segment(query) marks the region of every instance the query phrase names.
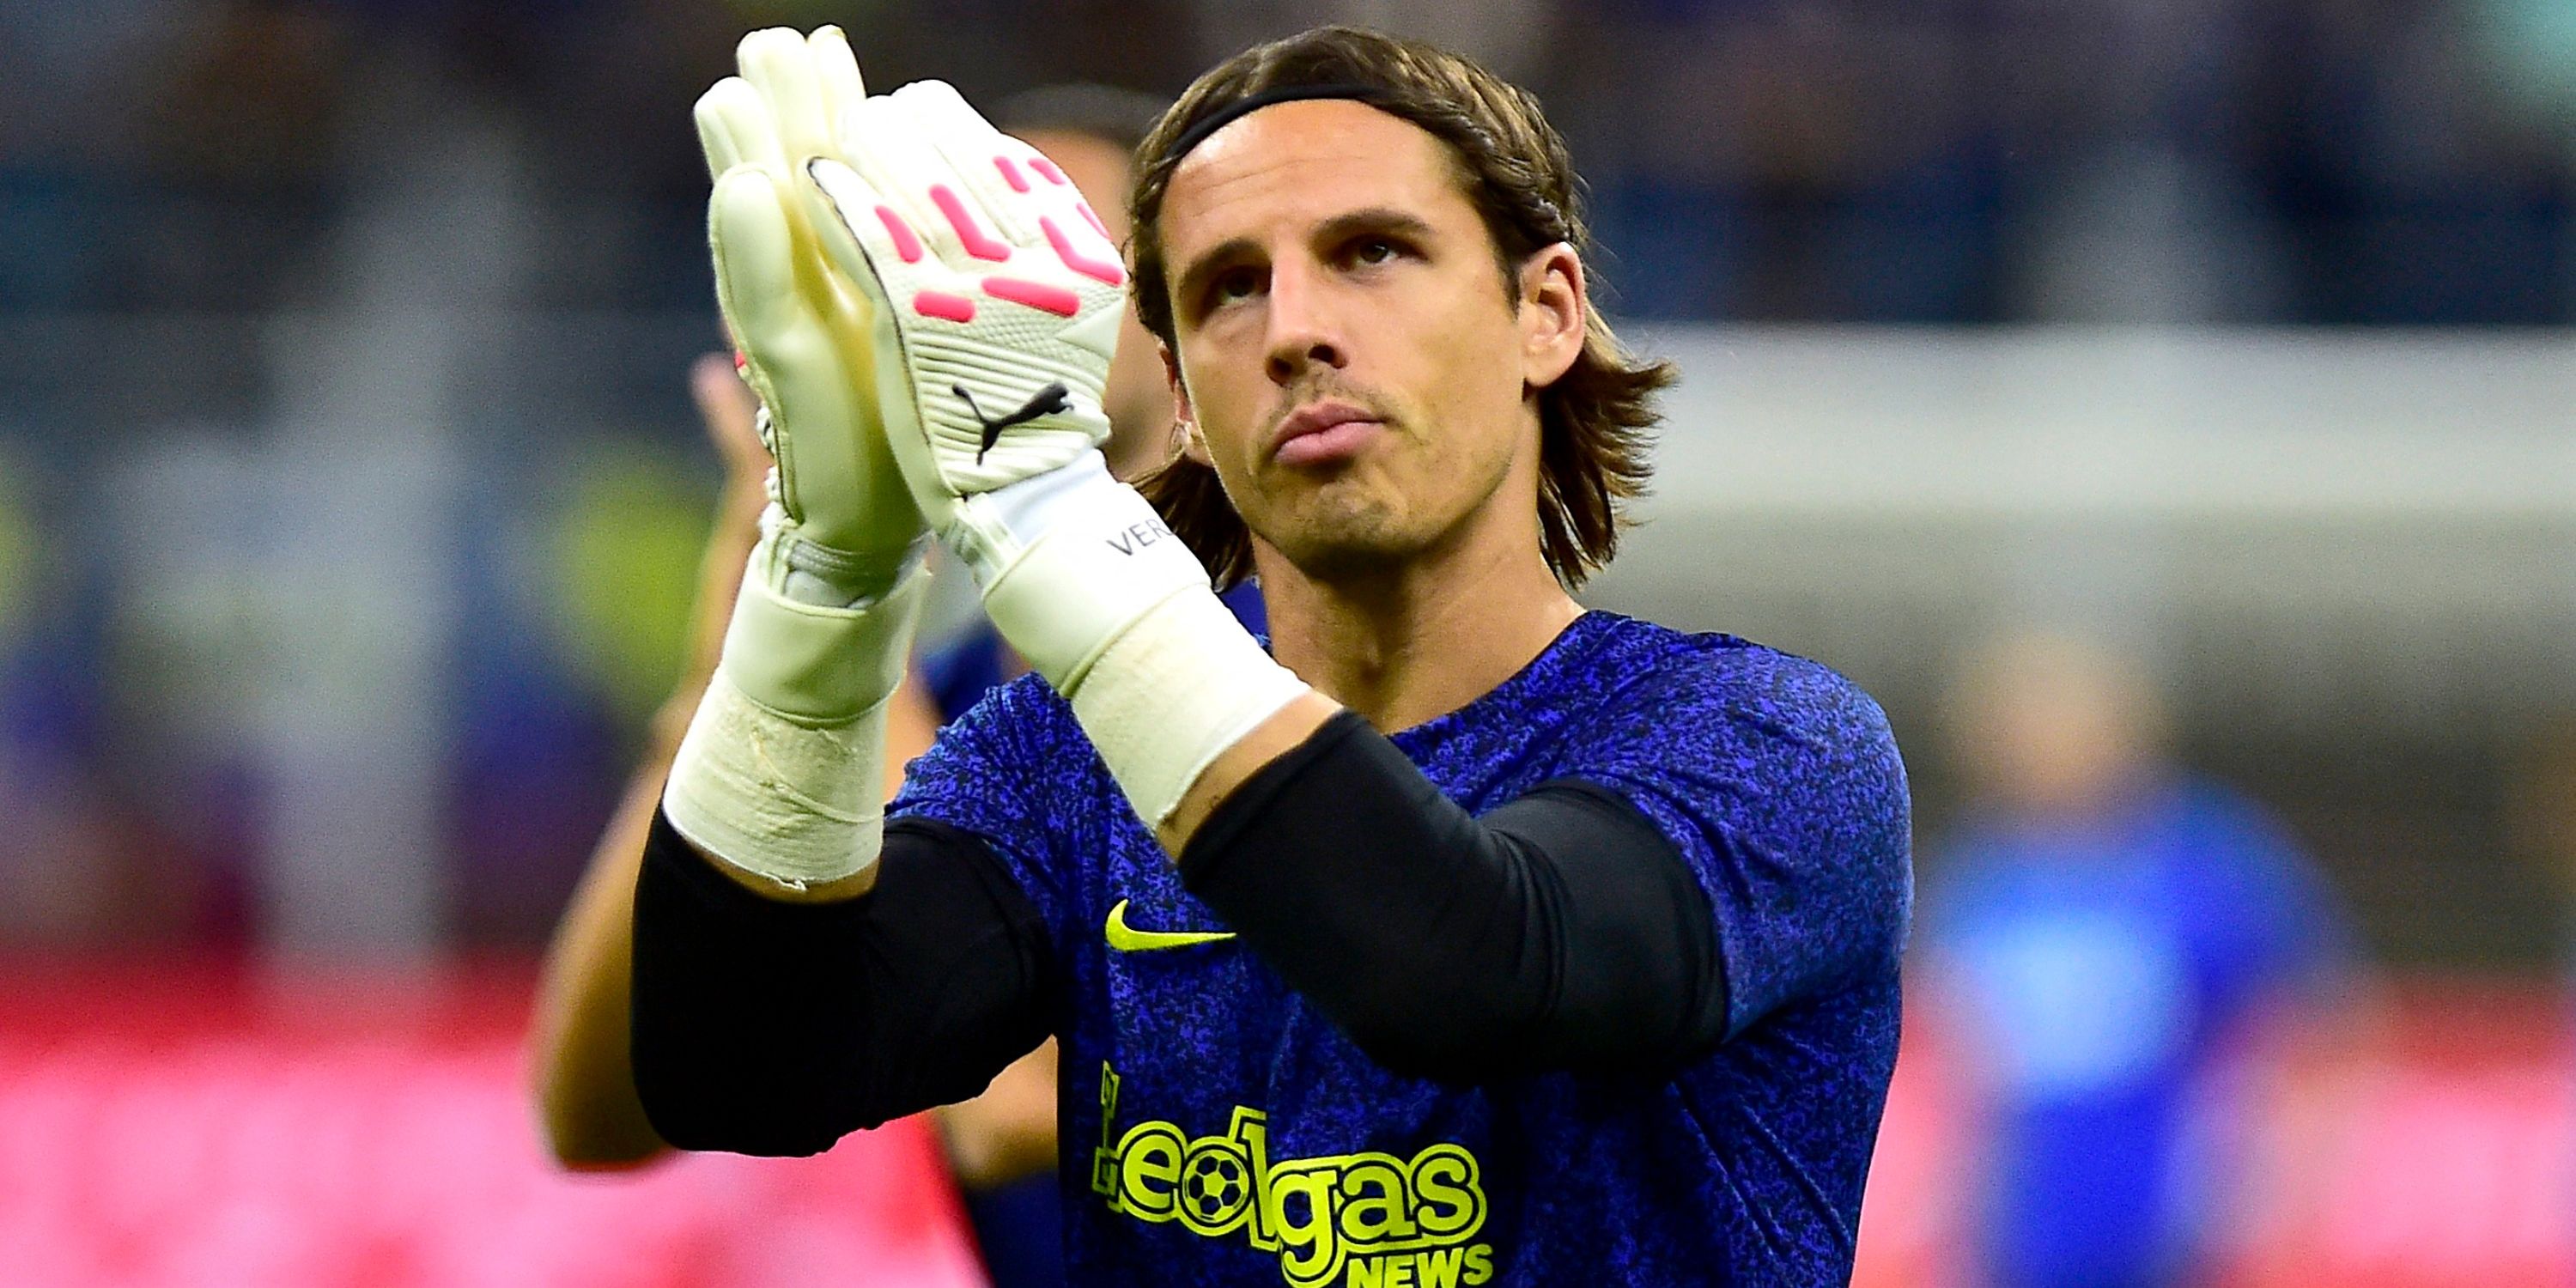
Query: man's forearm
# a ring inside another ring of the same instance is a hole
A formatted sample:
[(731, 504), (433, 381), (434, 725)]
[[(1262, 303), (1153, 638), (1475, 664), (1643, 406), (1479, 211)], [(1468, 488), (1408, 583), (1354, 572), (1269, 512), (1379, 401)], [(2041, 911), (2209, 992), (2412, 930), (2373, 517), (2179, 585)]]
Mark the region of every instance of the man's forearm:
[(676, 732), (661, 734), (607, 826), (548, 951), (532, 1026), (531, 1054), (542, 1123), (550, 1150), (559, 1162), (577, 1168), (613, 1168), (647, 1162), (669, 1148), (651, 1126), (635, 1091), (629, 1053), (633, 894), (646, 838), (653, 821)]
[(990, 1190), (1054, 1169), (1058, 1151), (1057, 1112), (1058, 1049), (1052, 1040), (1011, 1064), (976, 1098), (942, 1107), (935, 1116), (958, 1185), (969, 1191)]

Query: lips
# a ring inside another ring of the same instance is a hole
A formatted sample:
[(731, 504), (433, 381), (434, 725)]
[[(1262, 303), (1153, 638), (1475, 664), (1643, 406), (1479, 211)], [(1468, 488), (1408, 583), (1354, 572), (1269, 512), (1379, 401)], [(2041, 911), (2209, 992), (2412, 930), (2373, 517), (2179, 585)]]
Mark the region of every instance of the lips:
[(1382, 426), (1382, 422), (1365, 410), (1348, 402), (1326, 401), (1303, 406), (1282, 421), (1270, 438), (1270, 455), (1281, 464), (1304, 465), (1342, 458), (1354, 453)]

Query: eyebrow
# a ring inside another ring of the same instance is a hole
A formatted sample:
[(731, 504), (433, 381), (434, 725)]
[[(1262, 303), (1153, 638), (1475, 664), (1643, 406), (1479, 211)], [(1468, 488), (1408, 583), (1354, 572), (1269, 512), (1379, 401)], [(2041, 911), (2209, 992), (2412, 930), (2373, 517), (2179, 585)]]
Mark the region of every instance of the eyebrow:
[[(1431, 225), (1417, 215), (1393, 207), (1364, 207), (1333, 216), (1317, 227), (1313, 238), (1330, 244), (1361, 233), (1387, 233), (1427, 241), (1435, 233)], [(1173, 297), (1187, 309), (1187, 302), (1198, 298), (1207, 280), (1259, 250), (1255, 241), (1248, 237), (1229, 238), (1192, 260), (1176, 280)]]

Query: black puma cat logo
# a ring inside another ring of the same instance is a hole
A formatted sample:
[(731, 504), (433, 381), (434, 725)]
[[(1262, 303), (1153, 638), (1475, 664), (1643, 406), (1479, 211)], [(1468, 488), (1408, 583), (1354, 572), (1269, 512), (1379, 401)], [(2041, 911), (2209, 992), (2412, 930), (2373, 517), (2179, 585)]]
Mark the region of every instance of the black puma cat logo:
[(996, 443), (1001, 432), (1012, 426), (1028, 422), (1043, 416), (1070, 411), (1069, 390), (1062, 382), (1052, 382), (1040, 389), (1020, 408), (998, 419), (986, 417), (969, 391), (962, 385), (952, 385), (952, 389), (967, 405), (982, 427), (976, 463), (980, 465), (986, 452)]

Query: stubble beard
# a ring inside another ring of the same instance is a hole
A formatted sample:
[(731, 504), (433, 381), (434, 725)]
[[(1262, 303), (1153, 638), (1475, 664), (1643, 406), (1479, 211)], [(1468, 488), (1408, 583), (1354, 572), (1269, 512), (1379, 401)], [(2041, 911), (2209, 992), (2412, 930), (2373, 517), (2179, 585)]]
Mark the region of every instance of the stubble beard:
[(1314, 497), (1274, 536), (1264, 536), (1291, 564), (1312, 580), (1328, 583), (1356, 581), (1386, 574), (1414, 557), (1425, 544), (1403, 532), (1402, 515), (1391, 511), (1384, 499), (1365, 496), (1333, 496), (1334, 484), (1326, 484), (1325, 494)]
[[(1427, 459), (1411, 462), (1416, 469), (1386, 469), (1399, 463), (1384, 459), (1354, 465), (1346, 476), (1324, 480), (1284, 512), (1274, 512), (1262, 535), (1293, 567), (1317, 582), (1355, 586), (1382, 579), (1419, 563), (1453, 541), (1465, 540), (1496, 499), (1509, 470), (1498, 470), (1472, 498), (1457, 495), (1451, 471), (1471, 470), (1480, 462)], [(1400, 436), (1377, 446), (1382, 453), (1426, 453), (1427, 445), (1389, 426)]]

